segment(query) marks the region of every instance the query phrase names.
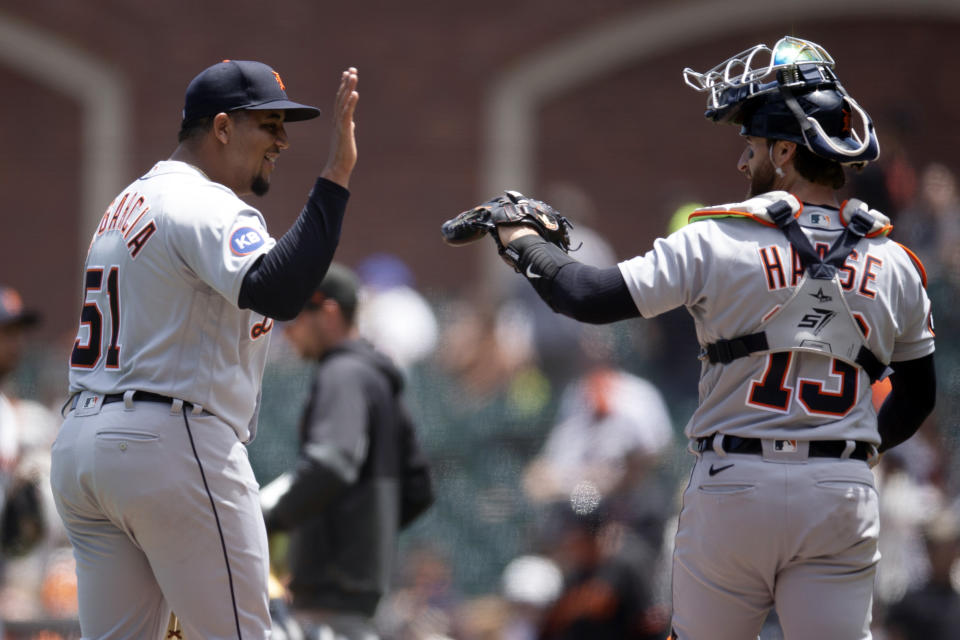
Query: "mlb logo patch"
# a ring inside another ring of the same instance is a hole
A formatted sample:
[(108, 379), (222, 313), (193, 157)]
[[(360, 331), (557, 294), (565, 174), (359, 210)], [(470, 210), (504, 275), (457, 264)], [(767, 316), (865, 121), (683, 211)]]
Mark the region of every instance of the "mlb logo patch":
[(247, 255), (264, 245), (264, 239), (257, 230), (249, 227), (241, 227), (234, 231), (231, 237), (230, 242), (231, 251), (235, 255), (242, 256)]
[(830, 216), (828, 215), (817, 213), (811, 213), (810, 216), (810, 224), (814, 226), (823, 227), (829, 227), (830, 223)]
[(775, 440), (775, 450), (782, 452), (795, 452), (797, 449), (797, 440)]

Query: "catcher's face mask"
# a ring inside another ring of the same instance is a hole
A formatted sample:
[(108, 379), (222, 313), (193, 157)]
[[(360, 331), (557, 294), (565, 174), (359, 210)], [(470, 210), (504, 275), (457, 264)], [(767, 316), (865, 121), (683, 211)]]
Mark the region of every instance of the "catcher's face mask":
[(706, 117), (712, 121), (740, 124), (744, 135), (793, 141), (804, 145), (815, 155), (844, 164), (862, 165), (879, 157), (879, 146), (871, 118), (843, 88), (834, 72), (834, 60), (821, 45), (802, 39), (788, 36), (779, 40), (772, 48), (759, 44), (732, 57), (706, 72), (700, 74), (687, 67), (683, 72), (685, 82), (697, 91), (708, 92)]

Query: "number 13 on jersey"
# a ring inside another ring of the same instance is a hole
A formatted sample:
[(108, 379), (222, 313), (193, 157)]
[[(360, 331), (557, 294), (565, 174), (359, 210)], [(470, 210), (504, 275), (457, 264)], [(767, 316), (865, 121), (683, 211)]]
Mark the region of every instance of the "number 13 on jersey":
[[(120, 365), (120, 347), (118, 343), (120, 326), (119, 267), (114, 265), (108, 268), (100, 267), (89, 267), (85, 273), (85, 296), (80, 318), (80, 325), (71, 355), (70, 364), (72, 368), (91, 369), (96, 367), (104, 353), (106, 354), (105, 367), (109, 369), (118, 369)], [(109, 340), (104, 345), (104, 310), (109, 316)]]
[(751, 383), (747, 404), (761, 409), (783, 413), (789, 412), (794, 394), (807, 414), (840, 417), (847, 415), (856, 405), (859, 395), (859, 370), (855, 366), (835, 358), (828, 359), (822, 358), (824, 365), (831, 363), (825, 372), (834, 380), (840, 382), (833, 384), (838, 388), (834, 391), (826, 390), (826, 381), (809, 378), (799, 378), (796, 392), (787, 382), (788, 376), (794, 356), (791, 352), (778, 352), (768, 354), (766, 367), (762, 378)]

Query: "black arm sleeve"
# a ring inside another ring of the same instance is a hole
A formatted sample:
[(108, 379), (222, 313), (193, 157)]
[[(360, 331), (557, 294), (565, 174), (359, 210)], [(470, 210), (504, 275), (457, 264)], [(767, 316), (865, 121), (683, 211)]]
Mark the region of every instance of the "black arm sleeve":
[(572, 258), (555, 245), (535, 236), (524, 236), (509, 244), (519, 255), (517, 262), (520, 271), (534, 287), (538, 293), (553, 310), (582, 322), (603, 324), (641, 316), (618, 267), (600, 268), (582, 264)]
[(932, 411), (935, 405), (936, 389), (936, 379), (933, 354), (914, 360), (890, 363), (894, 371), (891, 375), (891, 391), (878, 411), (878, 428), (881, 438), (880, 452), (885, 451), (905, 441), (913, 435)]
[(270, 251), (253, 264), (244, 277), (239, 294), (238, 305), (241, 309), (251, 309), (275, 320), (288, 320), (295, 317), (323, 278), (331, 262), (339, 240), (342, 221), (349, 193), (344, 187), (323, 178), (318, 178), (298, 219)]

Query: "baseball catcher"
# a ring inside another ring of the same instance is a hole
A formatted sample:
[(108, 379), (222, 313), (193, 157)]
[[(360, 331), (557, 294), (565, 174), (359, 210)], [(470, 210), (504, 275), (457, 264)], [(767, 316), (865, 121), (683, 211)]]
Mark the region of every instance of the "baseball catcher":
[[(442, 226), (446, 241), (457, 244), (491, 233), (501, 253), (554, 310), (584, 322), (603, 323), (658, 315), (683, 305), (692, 315), (700, 348), (700, 404), (684, 430), (695, 462), (683, 500), (674, 547), (672, 639), (686, 640), (738, 640), (757, 637), (768, 612), (775, 607), (787, 639), (869, 640), (879, 523), (877, 492), (871, 468), (879, 454), (912, 436), (935, 405), (934, 334), (923, 266), (909, 250), (889, 239), (890, 220), (864, 202), (839, 198), (847, 166), (859, 167), (878, 158), (880, 145), (871, 118), (838, 82), (834, 61), (822, 46), (794, 37), (784, 37), (771, 47), (759, 44), (702, 73), (684, 69), (685, 82), (708, 95), (706, 117), (712, 121), (739, 125), (745, 146), (736, 166), (749, 182), (747, 201), (698, 209), (684, 228), (656, 241), (649, 252), (604, 269), (578, 263), (542, 217), (498, 213), (497, 199), (458, 216)], [(877, 411), (872, 404), (871, 383), (889, 377), (891, 391)], [(569, 224), (548, 207), (542, 208), (560, 228)], [(509, 203), (533, 202), (514, 193)]]

